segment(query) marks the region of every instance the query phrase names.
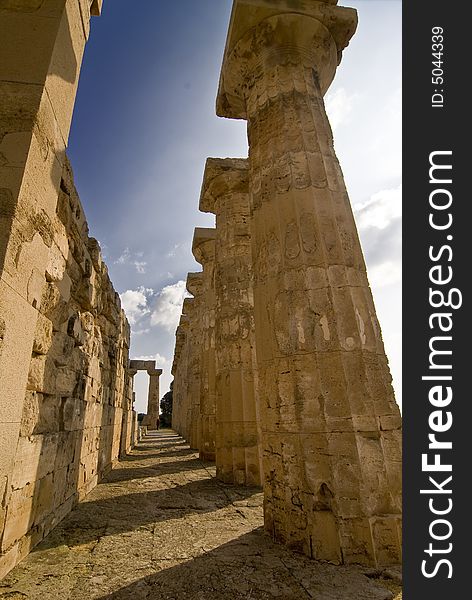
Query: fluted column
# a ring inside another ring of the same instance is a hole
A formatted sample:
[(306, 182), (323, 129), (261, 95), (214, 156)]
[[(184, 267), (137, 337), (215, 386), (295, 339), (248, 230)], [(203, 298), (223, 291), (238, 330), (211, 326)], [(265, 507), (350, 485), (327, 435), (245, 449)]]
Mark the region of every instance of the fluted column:
[(200, 408), (202, 431), (202, 444), (200, 448), (200, 457), (205, 460), (215, 460), (215, 429), (216, 395), (215, 352), (215, 336), (214, 332), (215, 322), (214, 262), (215, 258), (215, 230), (210, 228), (195, 228), (192, 246), (192, 251), (197, 262), (202, 265), (200, 316), (201, 322), (201, 369), (200, 392)]
[(216, 216), (216, 244), (218, 249), (215, 260), (215, 284), (216, 306), (215, 330), (216, 336), (215, 348), (217, 369), (216, 388), (216, 456), (217, 476), (225, 482), (252, 485), (261, 485), (261, 464), (258, 440), (255, 370), (255, 348), (252, 259), (249, 222), (248, 165), (246, 159), (222, 159), (208, 158), (206, 164), (199, 209), (204, 212), (213, 212)]
[(188, 440), (188, 433), (186, 429), (187, 413), (187, 364), (189, 335), (188, 331), (189, 325), (189, 318), (185, 315), (181, 315), (178, 327), (176, 333), (176, 343), (173, 363), (171, 372), (174, 377), (172, 427), (176, 431)]
[(147, 372), (149, 377), (148, 403), (146, 416), (142, 423), (147, 426), (148, 430), (157, 430), (157, 421), (159, 414), (159, 378), (162, 373), (162, 369), (149, 369)]
[(172, 416), (172, 428), (178, 433), (183, 435), (182, 422), (183, 396), (183, 366), (185, 353), (184, 351), (186, 340), (186, 328), (187, 324), (186, 317), (181, 315), (180, 321), (176, 331), (176, 338), (173, 362), (171, 372), (174, 378), (173, 393)]
[(202, 327), (200, 314), (194, 298), (185, 298), (183, 305), (183, 311), (189, 320), (188, 330), (187, 361), (186, 388), (186, 416), (184, 415), (185, 422), (186, 438), (192, 448), (199, 450), (201, 433), (200, 420), (200, 407), (201, 357), (201, 343)]
[(339, 562), (385, 564), (400, 561), (401, 473), (401, 422), (356, 228), (344, 181), (333, 147), (332, 134), (322, 98), (334, 76), (340, 57), (356, 27), (356, 11), (324, 2), (296, 3), (235, 0), (223, 65), (217, 108), (219, 116), (248, 119), (252, 248), (253, 254), (256, 340), (264, 456), (265, 525), (275, 538), (316, 558)]
[(188, 273), (187, 277), (186, 286), (187, 291), (193, 295), (192, 304), (192, 321), (194, 325), (194, 332), (193, 336), (195, 347), (193, 356), (193, 373), (195, 373), (190, 383), (192, 391), (192, 401), (191, 432), (192, 447), (198, 449), (201, 455), (203, 429), (202, 416), (201, 389), (203, 377), (202, 371), (203, 367), (203, 357), (204, 349), (201, 337), (203, 329), (202, 319), (202, 315), (204, 300), (202, 296), (203, 278), (202, 273)]

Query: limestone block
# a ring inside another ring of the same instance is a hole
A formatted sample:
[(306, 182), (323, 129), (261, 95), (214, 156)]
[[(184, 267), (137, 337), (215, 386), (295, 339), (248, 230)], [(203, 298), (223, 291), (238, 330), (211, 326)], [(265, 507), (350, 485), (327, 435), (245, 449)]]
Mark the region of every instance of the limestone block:
[(34, 484), (38, 472), (40, 467), (40, 463), (43, 440), (43, 436), (37, 435), (27, 438), (19, 438), (15, 462), (15, 467), (12, 476), (11, 484), (14, 489), (22, 489), (28, 484)]
[(39, 313), (37, 318), (36, 327), (33, 343), (33, 352), (37, 354), (46, 355), (51, 347), (52, 341), (53, 329), (52, 322), (46, 317)]
[(49, 250), (49, 260), (46, 269), (46, 278), (47, 282), (60, 281), (63, 279), (66, 268), (66, 261), (61, 251), (56, 244), (53, 244)]
[(25, 488), (14, 490), (10, 497), (2, 542), (2, 552), (11, 547), (14, 543), (27, 533), (30, 527), (32, 520), (32, 516), (34, 504), (34, 484), (30, 484)]
[(31, 357), (27, 386), (27, 390), (49, 394), (54, 394), (56, 391), (56, 376), (54, 364), (48, 355), (42, 355), (36, 354)]
[[(76, 449), (79, 444), (79, 439), (81, 442), (81, 436), (79, 431), (62, 431), (58, 433), (57, 440), (57, 447), (55, 459), (54, 470), (60, 470), (63, 468), (70, 468), (73, 463), (77, 461), (77, 451)], [(79, 450), (79, 456), (80, 454), (80, 448)]]

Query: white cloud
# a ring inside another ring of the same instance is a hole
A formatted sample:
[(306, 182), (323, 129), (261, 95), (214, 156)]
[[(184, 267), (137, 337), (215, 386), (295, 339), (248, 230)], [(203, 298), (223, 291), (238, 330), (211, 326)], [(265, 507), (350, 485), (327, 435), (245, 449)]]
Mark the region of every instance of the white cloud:
[(158, 353), (157, 353), (153, 355), (146, 355), (134, 356), (132, 360), (155, 361), (156, 361), (156, 368), (160, 368), (169, 364), (169, 362), (170, 362), (168, 358)]
[(382, 230), (388, 227), (392, 221), (401, 217), (402, 211), (402, 186), (400, 185), (396, 188), (383, 190), (373, 194), (367, 202), (355, 206), (355, 210), (357, 223), (360, 230), (372, 227)]
[(166, 258), (171, 258), (175, 257), (178, 251), (184, 247), (184, 243), (182, 242), (174, 244), (174, 246), (165, 254)]
[(400, 283), (402, 275), (401, 254), (401, 219), (402, 207), (401, 203), (402, 191), (402, 185), (395, 188), (382, 190), (374, 194), (365, 202), (354, 207), (355, 216), (368, 268), (369, 279), (374, 289)]
[(145, 316), (151, 312), (148, 306), (148, 298), (153, 294), (153, 290), (149, 288), (140, 287), (136, 290), (128, 290), (120, 294), (121, 303), (130, 324), (130, 325), (134, 325)]
[(328, 93), (325, 100), (325, 107), (333, 130), (339, 127), (340, 124), (347, 120), (349, 115), (351, 112), (353, 107), (353, 103), (359, 95), (356, 93), (348, 95), (344, 87), (340, 87), (336, 91)]
[(130, 265), (134, 266), (137, 272), (141, 274), (146, 274), (147, 261), (136, 260), (143, 257), (144, 253), (142, 252), (131, 253), (130, 248), (126, 247), (121, 254), (118, 259), (114, 261), (114, 264), (125, 265)]
[(151, 324), (163, 326), (167, 331), (172, 331), (177, 327), (180, 317), (184, 298), (190, 296), (186, 290), (186, 285), (185, 281), (181, 280), (176, 283), (165, 286), (158, 295), (156, 303), (151, 316)]
[(368, 277), (369, 275), (369, 280), (373, 288), (380, 288), (389, 285), (399, 284), (402, 279), (402, 268), (400, 260), (390, 260), (377, 265), (372, 266), (369, 270)]

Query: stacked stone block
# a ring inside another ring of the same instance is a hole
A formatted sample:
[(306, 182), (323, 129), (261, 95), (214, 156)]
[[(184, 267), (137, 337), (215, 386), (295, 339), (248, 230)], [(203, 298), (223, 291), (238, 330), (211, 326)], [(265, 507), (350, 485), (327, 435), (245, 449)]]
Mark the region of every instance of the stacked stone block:
[(30, 551), (67, 513), (76, 502), (86, 496), (118, 458), (120, 451), (125, 452), (131, 448), (132, 394), (128, 376), (129, 326), (120, 305), (120, 300), (111, 283), (97, 241), (89, 236), (83, 209), (76, 191), (70, 166), (66, 159), (62, 175), (55, 217), (44, 222), (43, 230), (49, 241), (49, 255), (42, 281), (37, 280), (38, 291), (37, 316), (29, 364), (24, 366), (27, 376), (25, 395), (22, 406), (18, 440), (10, 440), (15, 449), (14, 464), (5, 493), (5, 512), (2, 533), (2, 564), (5, 571)]

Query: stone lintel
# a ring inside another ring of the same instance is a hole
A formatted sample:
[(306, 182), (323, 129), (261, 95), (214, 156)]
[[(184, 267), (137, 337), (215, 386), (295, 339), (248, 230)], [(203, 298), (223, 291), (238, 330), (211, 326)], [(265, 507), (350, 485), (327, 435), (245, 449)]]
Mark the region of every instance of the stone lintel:
[(149, 372), (150, 370), (154, 370), (156, 366), (156, 361), (138, 360), (130, 360), (129, 365), (129, 369), (132, 370), (145, 370)]
[(247, 158), (207, 158), (205, 166), (204, 176), (201, 191), (199, 210), (203, 212), (218, 213), (218, 206), (217, 199), (229, 193), (248, 192), (248, 177), (249, 167)]
[(195, 297), (200, 295), (203, 283), (203, 272), (190, 272), (187, 276), (186, 285), (186, 290), (190, 293)]
[(102, 10), (103, 0), (92, 0), (91, 6), (90, 9), (90, 14), (93, 16), (100, 16)]
[[(222, 64), (216, 104), (216, 115), (223, 117), (241, 119), (246, 118), (244, 104), (241, 99), (235, 96), (231, 85), (228, 89), (225, 80), (232, 80), (234, 85), (235, 77), (244, 79), (244, 74), (250, 61), (259, 58), (254, 55), (250, 58), (243, 53), (245, 59), (238, 59), (236, 68), (232, 54), (238, 42), (265, 20), (280, 15), (300, 15), (319, 22), (327, 29), (333, 40), (338, 54), (338, 64), (341, 59), (342, 50), (347, 46), (357, 27), (357, 10), (350, 8), (337, 6), (337, 0), (233, 0), (232, 10)], [(294, 42), (289, 40), (288, 45)], [(240, 72), (235, 74), (235, 69)]]
[(212, 255), (207, 251), (211, 249), (207, 246), (213, 246), (216, 238), (216, 228), (201, 228), (197, 227), (194, 231), (194, 235), (192, 245), (192, 251), (196, 261), (203, 265)]

